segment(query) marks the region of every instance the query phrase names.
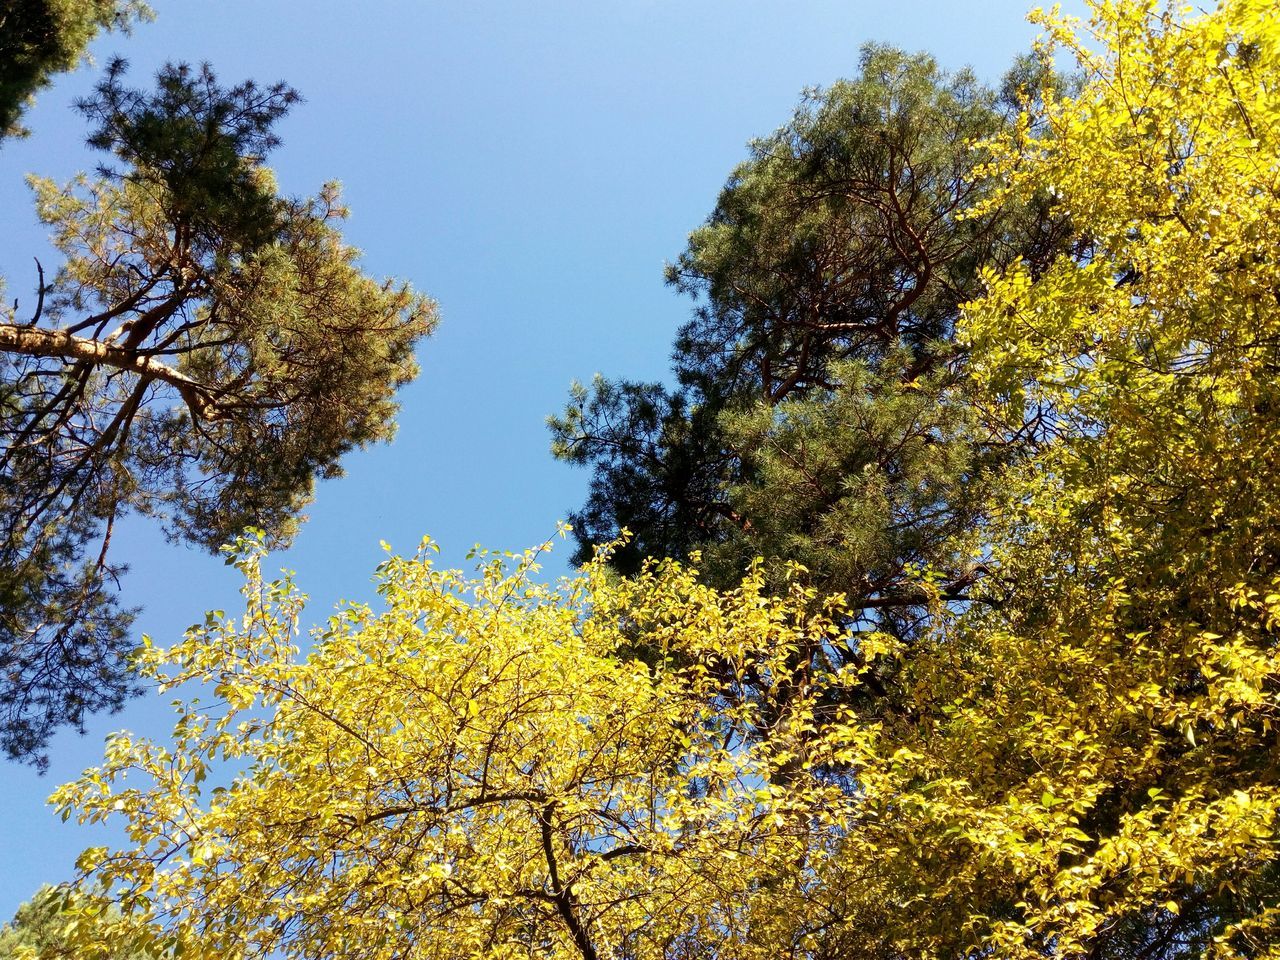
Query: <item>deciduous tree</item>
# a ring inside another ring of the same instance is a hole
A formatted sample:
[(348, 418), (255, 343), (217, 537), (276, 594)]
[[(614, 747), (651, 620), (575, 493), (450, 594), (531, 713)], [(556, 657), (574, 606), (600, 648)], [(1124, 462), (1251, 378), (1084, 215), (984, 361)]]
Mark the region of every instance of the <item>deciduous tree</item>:
[(0, 956), (10, 960), (158, 960), (172, 956), (154, 928), (131, 922), (112, 909), (92, 915), (86, 930), (78, 929), (89, 901), (72, 888), (46, 886), (37, 892), (30, 901), (20, 906), (11, 922), (0, 928)]
[[(109, 886), (124, 914), (160, 923), (183, 944), (185, 958), (292, 956), (314, 958), (500, 957), (635, 958), (777, 955), (752, 922), (754, 910), (797, 897), (805, 878), (796, 865), (818, 863), (850, 791), (818, 777), (777, 789), (775, 771), (796, 767), (800, 731), (810, 725), (817, 696), (791, 697), (767, 744), (747, 734), (763, 720), (758, 698), (726, 697), (704, 668), (710, 657), (741, 675), (775, 671), (800, 634), (829, 633), (832, 623), (808, 590), (770, 599), (757, 572), (736, 591), (719, 594), (699, 584), (694, 572), (671, 564), (621, 583), (599, 561), (557, 590), (535, 583), (537, 552), (488, 560), (474, 581), (432, 565), (429, 551), (382, 564), (379, 590), (387, 609), (346, 606), (317, 631), (304, 658), (293, 644), (303, 601), (289, 581), (262, 582), (256, 548), (242, 543), (237, 561), (247, 576), (244, 618), (215, 614), (169, 650), (147, 647), (142, 671), (167, 685), (198, 681), (213, 685), (213, 698), (182, 702), (172, 744), (119, 735), (109, 743), (106, 764), (58, 792), (54, 801), (90, 821), (123, 816), (134, 847), (87, 850), (80, 864)], [(651, 665), (615, 654), (637, 623), (669, 654)]]
[[(1024, 458), (1001, 466), (1008, 500), (986, 515), (978, 602), (955, 607), (935, 590), (924, 627), (909, 638), (851, 629), (855, 613), (801, 585), (798, 569), (751, 567), (740, 586), (716, 591), (681, 563), (650, 564), (623, 580), (597, 559), (558, 593), (530, 581), (536, 558), (491, 565), (471, 584), (418, 558), (383, 565), (384, 614), (351, 607), (318, 631), (306, 661), (291, 646), (301, 602), (287, 582), (263, 586), (246, 552), (248, 615), (239, 621), (216, 614), (169, 651), (147, 650), (148, 676), (215, 683), (216, 704), (182, 704), (172, 746), (118, 736), (103, 766), (60, 790), (56, 801), (89, 820), (123, 816), (132, 831), (127, 849), (87, 851), (82, 865), (114, 889), (122, 915), (161, 923), (199, 957), (233, 950), (315, 957), (685, 957), (915, 960), (919, 958), (1251, 960), (1280, 957), (1280, 502), (1274, 486), (1280, 445), (1280, 105), (1280, 11), (1263, 0), (1228, 0), (1208, 14), (1131, 0), (1096, 5), (1089, 26), (1042, 14), (1053, 52), (1074, 55), (1085, 76), (1075, 97), (1045, 88), (1038, 112), (992, 143), (985, 202), (1005, 204), (1053, 190), (1090, 253), (984, 272), (984, 293), (964, 308), (958, 339), (967, 348), (973, 415), (994, 434), (1033, 438)], [(877, 682), (872, 663), (899, 660), (891, 710), (859, 710), (857, 690)], [(840, 667), (797, 672), (796, 655), (819, 645)], [(240, 772), (212, 791), (202, 786), (216, 756)]]
[[(894, 898), (888, 928), (907, 956), (1263, 958), (1280, 951), (1280, 643), (1280, 501), (1276, 496), (1280, 411), (1280, 232), (1280, 14), (1272, 3), (1232, 0), (1205, 14), (1139, 0), (1093, 5), (1088, 26), (1056, 15), (1040, 16), (1056, 53), (1075, 58), (1086, 78), (1079, 97), (1046, 95), (1038, 132), (1022, 126), (996, 150), (989, 174), (1015, 195), (1050, 190), (1093, 246), (1089, 259), (1060, 258), (1037, 276), (1021, 264), (986, 275), (986, 294), (966, 307), (961, 333), (992, 430), (1037, 435), (1034, 456), (1009, 475), (1010, 496), (989, 527), (990, 605), (974, 606), (951, 628), (911, 652), (901, 683), (915, 692), (910, 711), (886, 727), (898, 759), (864, 767), (858, 777), (870, 797), (885, 797), (871, 845), (855, 845), (840, 877), (886, 877)], [(854, 912), (847, 956), (881, 942), (886, 930), (863, 930)]]

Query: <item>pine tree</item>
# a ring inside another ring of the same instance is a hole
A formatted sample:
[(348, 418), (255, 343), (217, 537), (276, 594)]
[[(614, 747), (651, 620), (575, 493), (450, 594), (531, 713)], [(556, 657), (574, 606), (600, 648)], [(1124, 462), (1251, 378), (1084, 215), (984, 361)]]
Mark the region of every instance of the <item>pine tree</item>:
[(8, 0), (0, 17), (0, 141), (6, 136), (25, 136), (28, 132), (20, 123), (21, 116), (39, 90), (50, 85), (54, 74), (73, 69), (85, 56), (87, 46), (101, 30), (127, 30), (137, 21), (151, 17), (151, 10), (143, 0)]
[(317, 479), (339, 476), (344, 453), (392, 436), (396, 390), (416, 375), (413, 347), (435, 324), (434, 304), (400, 284), (367, 277), (337, 229), (345, 213), (334, 184), (308, 200), (281, 196), (264, 161), (278, 140), (272, 126), (298, 98), (286, 85), (221, 87), (208, 67), (167, 66), (152, 93), (129, 88), (117, 61), (81, 109), (94, 126), (90, 143), (112, 157), (96, 178), (81, 177), (66, 185), (34, 179), (37, 209), (65, 260), (54, 278), (41, 281), (33, 313), (0, 318), (0, 745), (12, 756), (36, 759), (58, 724), (80, 724), (88, 712), (118, 707), (133, 687), (126, 668), (131, 613), (117, 601), (118, 572), (108, 550), (114, 523), (130, 512), (155, 519), (171, 538), (213, 550), (249, 526), (264, 528), (277, 543), (288, 542)]

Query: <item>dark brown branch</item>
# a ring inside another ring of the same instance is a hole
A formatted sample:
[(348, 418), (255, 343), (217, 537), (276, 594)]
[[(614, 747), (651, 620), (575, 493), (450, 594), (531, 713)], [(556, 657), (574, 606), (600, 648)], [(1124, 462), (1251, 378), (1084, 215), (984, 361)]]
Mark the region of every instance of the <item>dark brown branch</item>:
[(599, 855), (599, 860), (604, 861), (608, 861), (622, 857), (650, 852), (650, 849), (644, 846), (635, 844), (627, 844), (607, 850)]
[[(993, 573), (985, 564), (978, 564), (971, 572), (939, 587), (936, 592), (913, 586), (906, 591), (898, 594), (889, 594), (858, 600), (857, 607), (880, 609), (917, 606), (927, 603), (932, 599), (936, 599), (949, 602), (970, 600), (966, 591), (985, 575)], [(987, 598), (988, 604), (993, 602)]]
[(384, 820), (417, 812), (429, 812), (441, 816), (489, 805), (510, 802), (525, 802), (540, 803), (545, 801), (545, 795), (538, 791), (521, 791), (492, 794), (483, 794), (438, 808), (426, 807), (419, 804), (403, 805), (387, 808), (357, 820), (357, 825), (364, 826)]
[(46, 293), (49, 288), (46, 286), (44, 273), (42, 265), (38, 258), (33, 257), (38, 271), (37, 304), (33, 315), (27, 322), (26, 326), (36, 326), (43, 313), (44, 305)]
[(571, 886), (562, 885), (554, 850), (552, 818), (556, 804), (552, 800), (539, 811), (539, 819), (543, 852), (547, 862), (553, 902), (584, 960), (599, 960), (597, 952), (578, 916)]
[(137, 290), (128, 297), (101, 313), (93, 315), (66, 328), (66, 332), (73, 334), (90, 327), (96, 327), (99, 332), (112, 320), (123, 315), (136, 307), (148, 293), (165, 278), (168, 265), (167, 261)]

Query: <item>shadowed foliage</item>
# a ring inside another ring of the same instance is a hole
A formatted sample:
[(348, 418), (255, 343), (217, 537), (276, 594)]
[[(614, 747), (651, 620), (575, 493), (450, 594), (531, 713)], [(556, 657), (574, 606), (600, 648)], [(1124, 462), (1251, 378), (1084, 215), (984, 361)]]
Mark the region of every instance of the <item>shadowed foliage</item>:
[[(984, 568), (969, 548), (996, 490), (999, 468), (1023, 449), (1016, 439), (995, 438), (976, 420), (969, 396), (965, 357), (954, 336), (961, 306), (981, 292), (980, 270), (1025, 260), (1035, 272), (1077, 242), (1047, 194), (983, 206), (992, 186), (974, 173), (989, 158), (982, 141), (1012, 127), (1023, 104), (1065, 84), (1032, 56), (1017, 61), (999, 90), (985, 86), (965, 70), (949, 75), (929, 56), (875, 45), (864, 47), (857, 76), (807, 93), (789, 123), (751, 145), (750, 157), (732, 173), (710, 216), (667, 272), (667, 282), (696, 301), (693, 317), (677, 333), (673, 352), (674, 386), (597, 378), (591, 387), (576, 385), (565, 413), (550, 420), (555, 455), (593, 471), (588, 501), (572, 517), (579, 543), (578, 561), (626, 528), (633, 538), (613, 556), (615, 568), (633, 574), (646, 557), (700, 557), (700, 566), (714, 584), (731, 586), (756, 557), (802, 565), (815, 587), (847, 597), (851, 631), (909, 638), (921, 632), (931, 601), (963, 603)], [(797, 672), (839, 670), (847, 656), (817, 644), (797, 655)]]
[(85, 56), (85, 50), (100, 30), (128, 30), (134, 21), (151, 17), (150, 7), (141, 0), (6, 0), (0, 19), (0, 141), (6, 136), (25, 136), (28, 132), (20, 123), (21, 116), (38, 91), (51, 83), (53, 75), (73, 69)]
[(305, 199), (282, 196), (263, 162), (278, 140), (272, 127), (298, 98), (286, 85), (221, 87), (208, 67), (169, 66), (160, 72), (154, 92), (130, 89), (118, 60), (80, 109), (93, 125), (90, 143), (112, 157), (95, 178), (80, 177), (66, 186), (33, 178), (38, 213), (65, 259), (54, 279), (40, 282), (34, 310), (24, 317), (12, 311), (0, 321), (0, 725), (0, 744), (13, 756), (38, 757), (53, 728), (120, 705), (131, 689), (125, 665), (130, 614), (118, 606), (108, 548), (114, 523), (130, 511), (154, 518), (171, 538), (212, 549), (252, 525), (282, 543), (292, 537), (316, 479), (339, 476), (344, 453), (392, 436), (396, 389), (416, 375), (413, 347), (435, 324), (434, 304), (402, 285), (368, 277), (337, 229), (345, 213), (334, 184)]

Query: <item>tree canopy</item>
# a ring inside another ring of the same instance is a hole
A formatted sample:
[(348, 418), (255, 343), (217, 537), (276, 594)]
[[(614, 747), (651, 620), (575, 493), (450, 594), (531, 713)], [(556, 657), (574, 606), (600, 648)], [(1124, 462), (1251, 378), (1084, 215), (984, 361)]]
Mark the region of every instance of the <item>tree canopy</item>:
[(1012, 123), (1018, 94), (1051, 78), (1033, 57), (1020, 61), (1001, 91), (982, 85), (967, 71), (948, 75), (930, 56), (874, 45), (864, 48), (857, 77), (808, 93), (788, 125), (752, 144), (750, 158), (733, 172), (707, 222), (692, 233), (687, 249), (668, 269), (668, 282), (697, 301), (694, 317), (679, 331), (673, 352), (676, 387), (598, 379), (590, 389), (577, 387), (565, 414), (551, 420), (556, 455), (593, 470), (589, 499), (574, 519), (582, 557), (625, 527), (634, 537), (613, 559), (622, 572), (635, 572), (644, 556), (683, 557), (699, 549), (717, 583), (734, 583), (755, 555), (802, 563), (821, 587), (861, 600), (875, 628), (908, 630), (920, 600), (909, 570), (930, 565), (961, 595), (974, 576), (965, 559), (949, 554), (958, 532), (974, 525), (987, 495), (988, 468), (1003, 455), (976, 426), (958, 381), (963, 364), (953, 336), (960, 305), (980, 293), (980, 268), (1025, 260), (1037, 271), (1068, 243), (1069, 229), (1042, 196), (1020, 198), (970, 214), (991, 188), (973, 173), (986, 157), (980, 143)]
[[(997, 440), (1027, 439), (1020, 456), (997, 463), (1002, 496), (958, 547), (987, 570), (958, 605), (928, 567), (912, 573), (927, 615), (911, 635), (857, 628), (860, 599), (823, 596), (796, 564), (754, 563), (732, 588), (704, 582), (697, 560), (649, 562), (619, 578), (607, 549), (558, 589), (536, 583), (537, 554), (486, 559), (476, 579), (434, 567), (428, 551), (381, 566), (383, 611), (349, 605), (313, 632), (307, 657), (294, 647), (303, 601), (288, 579), (265, 584), (252, 540), (233, 551), (246, 578), (244, 617), (215, 613), (171, 648), (146, 647), (141, 669), (160, 683), (211, 682), (214, 700), (181, 699), (171, 744), (119, 734), (99, 766), (55, 795), (66, 816), (127, 822), (128, 844), (86, 851), (80, 865), (110, 896), (83, 901), (86, 920), (114, 908), (137, 924), (159, 924), (190, 956), (659, 958), (1070, 958), (1258, 960), (1280, 956), (1280, 514), (1274, 481), (1280, 438), (1280, 277), (1274, 253), (1280, 228), (1280, 11), (1263, 0), (1227, 0), (1207, 14), (1132, 0), (1095, 5), (1089, 25), (1042, 13), (1048, 54), (1074, 57), (1083, 79), (1074, 95), (1043, 82), (1022, 118), (989, 141), (968, 219), (1052, 197), (1086, 245), (1037, 263), (988, 264), (956, 327), (968, 414)], [(877, 682), (874, 663), (895, 660), (898, 695), (879, 713), (858, 710), (853, 693)], [(797, 653), (819, 645), (838, 667), (798, 671)]]
[[(677, 334), (673, 356), (676, 387), (597, 378), (590, 389), (577, 385), (565, 414), (551, 419), (556, 455), (593, 471), (587, 503), (573, 516), (582, 560), (593, 543), (631, 534), (611, 562), (622, 573), (635, 573), (646, 557), (687, 558), (696, 551), (709, 582), (727, 588), (760, 556), (773, 571), (798, 563), (816, 589), (844, 596), (849, 628), (865, 635), (884, 631), (906, 641), (929, 629), (932, 599), (967, 604), (987, 567), (974, 547), (991, 505), (1003, 498), (1002, 467), (1026, 453), (1026, 437), (995, 435), (978, 415), (963, 346), (954, 338), (962, 304), (982, 292), (981, 270), (1022, 262), (1038, 274), (1058, 255), (1082, 255), (1088, 246), (1045, 192), (991, 199), (995, 181), (975, 174), (990, 157), (989, 139), (1012, 127), (1021, 105), (1069, 85), (1038, 55), (1019, 59), (999, 89), (980, 84), (967, 70), (949, 75), (929, 56), (871, 44), (863, 49), (857, 77), (808, 93), (788, 125), (752, 144), (750, 158), (733, 172), (707, 222), (692, 233), (687, 249), (668, 269), (668, 282), (697, 301), (694, 316)], [(865, 663), (862, 647), (832, 648), (816, 637), (793, 658), (796, 679)], [(898, 666), (884, 659), (854, 695), (867, 709), (885, 710)]]
[(54, 75), (74, 68), (85, 57), (88, 44), (102, 30), (127, 30), (133, 22), (151, 16), (150, 7), (142, 0), (8, 0), (0, 17), (0, 140), (7, 136), (25, 136), (28, 132), (20, 123), (21, 115), (39, 90), (49, 85)]
[[(188, 957), (422, 960), (437, 957), (663, 960), (726, 959), (1268, 960), (1280, 956), (1280, 506), (1275, 487), (1280, 405), (1280, 11), (1265, 0), (1226, 0), (1207, 14), (1124, 0), (1092, 6), (1089, 23), (1043, 12), (1044, 56), (1074, 59), (1081, 75), (1073, 92), (1042, 73), (1018, 120), (992, 130), (958, 224), (1047, 204), (1075, 239), (1047, 258), (986, 262), (951, 337), (965, 361), (932, 389), (994, 443), (1019, 447), (990, 466), (999, 494), (937, 554), (983, 565), (957, 604), (947, 568), (903, 565), (901, 583), (923, 615), (910, 632), (864, 627), (867, 594), (826, 594), (802, 564), (756, 560), (729, 586), (715, 558), (651, 559), (622, 577), (613, 543), (556, 587), (538, 582), (540, 553), (481, 555), (475, 578), (435, 566), (430, 540), (412, 557), (389, 556), (379, 569), (380, 608), (349, 603), (300, 641), (304, 599), (291, 580), (261, 577), (265, 536), (244, 536), (227, 551), (244, 575), (244, 614), (215, 611), (169, 648), (145, 644), (141, 675), (181, 695), (170, 741), (118, 733), (101, 763), (53, 796), (65, 818), (124, 821), (128, 840), (82, 854), (83, 889), (64, 903), (71, 948), (132, 947), (141, 931)], [(831, 365), (854, 389), (842, 404), (877, 394), (860, 380), (928, 357), (901, 343), (877, 359)], [(880, 683), (880, 663), (893, 663), (896, 695), (869, 711), (857, 699)]]
[(153, 93), (129, 88), (119, 60), (80, 108), (92, 125), (90, 143), (111, 157), (98, 174), (63, 185), (33, 177), (37, 211), (65, 260), (52, 280), (41, 273), (33, 310), (0, 315), (0, 732), (0, 743), (10, 755), (38, 759), (53, 728), (119, 705), (132, 687), (123, 659), (135, 644), (113, 587), (119, 572), (107, 555), (114, 523), (129, 511), (155, 519), (170, 537), (214, 550), (248, 526), (261, 527), (282, 543), (291, 537), (317, 478), (338, 476), (345, 452), (392, 436), (396, 390), (416, 374), (413, 345), (435, 326), (434, 305), (404, 285), (367, 276), (338, 230), (345, 213), (334, 183), (309, 199), (281, 196), (264, 159), (278, 141), (272, 127), (298, 98), (287, 85), (222, 87), (210, 69), (176, 65), (161, 70)]
[(162, 944), (156, 929), (144, 925), (132, 924), (117, 911), (109, 910), (93, 916), (87, 931), (77, 933), (75, 928), (88, 901), (71, 887), (46, 886), (19, 907), (12, 921), (0, 928), (0, 955), (9, 960), (157, 960), (166, 955), (168, 944)]
[[(139, 846), (129, 851), (88, 850), (80, 862), (109, 886), (126, 914), (163, 923), (189, 957), (268, 956), (392, 958), (408, 956), (708, 956), (754, 943), (750, 914), (755, 903), (796, 889), (792, 865), (807, 854), (808, 817), (835, 818), (847, 798), (838, 785), (819, 782), (775, 793), (774, 775), (794, 762), (780, 744), (811, 721), (816, 697), (793, 698), (769, 745), (746, 734), (763, 720), (759, 703), (723, 695), (700, 661), (710, 655), (740, 671), (775, 671), (798, 633), (828, 632), (832, 626), (809, 590), (770, 600), (759, 576), (723, 596), (698, 584), (695, 572), (671, 565), (627, 584), (610, 576), (602, 560), (557, 589), (536, 584), (538, 551), (488, 558), (475, 579), (433, 566), (429, 541), (415, 558), (389, 558), (380, 569), (381, 614), (364, 605), (344, 607), (312, 636), (312, 652), (302, 660), (293, 642), (303, 600), (289, 581), (262, 582), (257, 544), (243, 541), (234, 556), (246, 576), (244, 617), (212, 615), (175, 647), (146, 649), (143, 673), (170, 686), (196, 680), (213, 684), (217, 707), (184, 702), (171, 747), (120, 734), (110, 742), (106, 765), (58, 792), (54, 801), (92, 821), (123, 813)], [(633, 624), (643, 620), (687, 666), (650, 666), (614, 655)], [(242, 771), (228, 786), (203, 788), (218, 755)]]

